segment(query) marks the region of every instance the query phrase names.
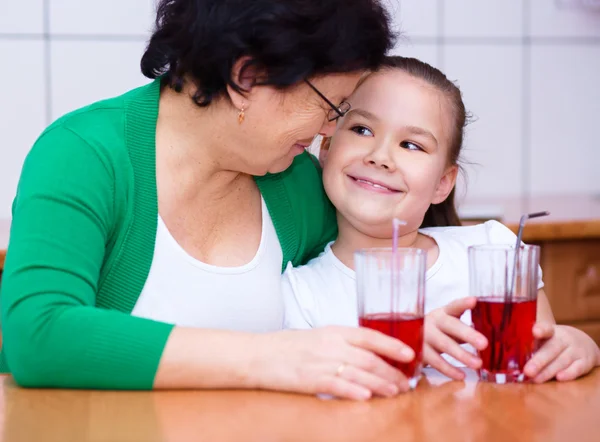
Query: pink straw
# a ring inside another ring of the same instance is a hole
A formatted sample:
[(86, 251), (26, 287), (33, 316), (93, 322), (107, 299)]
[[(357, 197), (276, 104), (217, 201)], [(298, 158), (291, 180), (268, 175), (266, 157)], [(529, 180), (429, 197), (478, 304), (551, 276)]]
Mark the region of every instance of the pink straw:
[(398, 269), (398, 257), (397, 257), (399, 234), (400, 226), (405, 226), (407, 223), (404, 221), (397, 218), (393, 218), (393, 236), (391, 264), (391, 282), (392, 284), (391, 289), (392, 291), (390, 311), (393, 315), (396, 312), (395, 307), (395, 300), (397, 287)]
[(398, 245), (399, 233), (400, 226), (404, 226), (407, 225), (406, 221), (401, 220), (397, 218), (393, 218), (393, 241), (392, 250), (394, 258), (397, 254)]

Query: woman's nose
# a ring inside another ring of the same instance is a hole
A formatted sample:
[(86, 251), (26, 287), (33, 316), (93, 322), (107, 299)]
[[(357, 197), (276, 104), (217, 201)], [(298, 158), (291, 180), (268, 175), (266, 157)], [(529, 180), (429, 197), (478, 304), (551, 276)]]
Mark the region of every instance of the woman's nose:
[(337, 120), (332, 121), (328, 121), (327, 117), (319, 132), (319, 134), (326, 138), (333, 136), (334, 132), (335, 132)]

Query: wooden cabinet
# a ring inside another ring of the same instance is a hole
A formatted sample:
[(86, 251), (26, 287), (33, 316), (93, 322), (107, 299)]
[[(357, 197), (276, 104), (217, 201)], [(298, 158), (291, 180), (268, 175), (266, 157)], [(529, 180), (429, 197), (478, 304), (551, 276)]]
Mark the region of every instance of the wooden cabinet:
[(583, 240), (547, 241), (540, 243), (542, 250), (541, 264), (544, 272), (545, 291), (550, 301), (557, 322), (573, 325), (589, 333), (600, 344), (600, 239)]

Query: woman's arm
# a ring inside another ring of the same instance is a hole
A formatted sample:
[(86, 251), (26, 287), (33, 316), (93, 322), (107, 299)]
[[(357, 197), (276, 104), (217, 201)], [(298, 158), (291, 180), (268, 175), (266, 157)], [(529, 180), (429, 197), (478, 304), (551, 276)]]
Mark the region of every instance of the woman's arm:
[(214, 389), (225, 388), (257, 388), (259, 383), (252, 362), (256, 357), (258, 342), (258, 335), (247, 333), (175, 327), (167, 342), (153, 385), (155, 389), (208, 388)]
[(156, 377), (155, 388), (249, 388), (308, 393), (322, 393), (359, 400), (368, 398), (372, 395), (391, 396), (409, 389), (408, 382), (401, 372), (391, 367), (375, 354), (404, 362), (411, 361), (415, 354), (411, 349), (399, 341), (372, 330), (346, 327), (330, 327), (312, 330), (287, 331), (265, 334), (248, 334), (232, 332), (176, 328), (169, 339)]
[(10, 242), (1, 289), (3, 349), (8, 367), (19, 385), (36, 387), (108, 388), (115, 389), (147, 389), (152, 387), (156, 369), (173, 326), (130, 316), (120, 312), (96, 308), (96, 294), (106, 246), (111, 236), (115, 217), (115, 162), (114, 151), (91, 146), (75, 133), (59, 124), (43, 134), (26, 159), (14, 203)]

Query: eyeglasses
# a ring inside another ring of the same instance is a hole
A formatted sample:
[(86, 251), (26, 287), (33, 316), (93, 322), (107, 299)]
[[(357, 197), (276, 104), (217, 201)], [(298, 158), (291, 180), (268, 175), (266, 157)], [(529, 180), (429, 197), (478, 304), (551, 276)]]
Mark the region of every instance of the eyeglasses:
[(328, 112), (327, 117), (329, 122), (334, 121), (341, 117), (343, 117), (348, 113), (351, 108), (351, 104), (346, 101), (342, 101), (339, 106), (334, 105), (331, 101), (314, 86), (308, 79), (303, 80), (332, 108)]

